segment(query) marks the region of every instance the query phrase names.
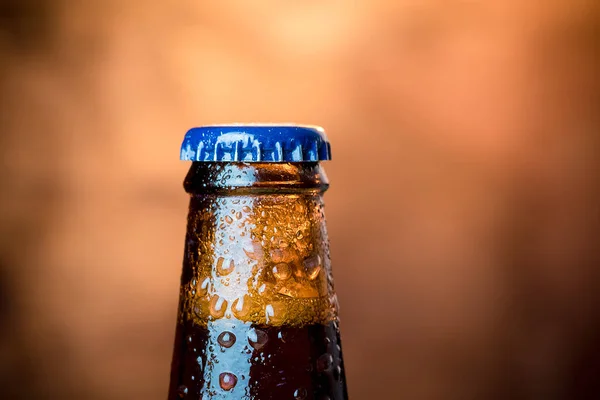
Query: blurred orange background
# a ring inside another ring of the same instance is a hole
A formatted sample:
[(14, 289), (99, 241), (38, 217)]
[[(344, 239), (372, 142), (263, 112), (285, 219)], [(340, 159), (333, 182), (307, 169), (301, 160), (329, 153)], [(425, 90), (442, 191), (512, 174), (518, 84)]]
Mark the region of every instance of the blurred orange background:
[(219, 122), (286, 121), (324, 125), (332, 143), (334, 160), (325, 166), (332, 184), (326, 200), (336, 286), (340, 301), (346, 366), (351, 399), (468, 400), (491, 399), (600, 399), (600, 47), (600, 2), (592, 0), (499, 0), (477, 1), (434, 0), (212, 1), (149, 1), (0, 0), (0, 296), (0, 398), (5, 399), (165, 400), (175, 324), (187, 208), (182, 182), (190, 164), (178, 161), (180, 141), (188, 127)]

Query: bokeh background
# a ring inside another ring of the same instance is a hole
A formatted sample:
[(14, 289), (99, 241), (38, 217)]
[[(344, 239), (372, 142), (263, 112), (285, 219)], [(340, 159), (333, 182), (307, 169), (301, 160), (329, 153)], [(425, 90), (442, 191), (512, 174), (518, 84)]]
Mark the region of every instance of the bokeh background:
[(160, 400), (166, 398), (188, 201), (181, 185), (189, 165), (178, 160), (180, 141), (188, 127), (218, 122), (285, 121), (323, 125), (333, 143), (334, 161), (325, 165), (332, 184), (326, 197), (335, 279), (341, 305), (342, 331), (351, 399), (468, 400), (491, 399), (600, 399), (600, 3), (596, 0), (356, 0), (152, 1), (0, 0), (0, 399)]

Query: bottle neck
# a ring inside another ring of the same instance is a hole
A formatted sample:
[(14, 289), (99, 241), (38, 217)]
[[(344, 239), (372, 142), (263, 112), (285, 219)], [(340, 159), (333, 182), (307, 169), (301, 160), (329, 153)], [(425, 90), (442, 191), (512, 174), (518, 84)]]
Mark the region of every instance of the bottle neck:
[(322, 166), (316, 162), (290, 163), (263, 163), (193, 162), (184, 182), (184, 189), (191, 194), (208, 194), (213, 193), (225, 195), (255, 194), (268, 193), (322, 193), (328, 189), (329, 183)]

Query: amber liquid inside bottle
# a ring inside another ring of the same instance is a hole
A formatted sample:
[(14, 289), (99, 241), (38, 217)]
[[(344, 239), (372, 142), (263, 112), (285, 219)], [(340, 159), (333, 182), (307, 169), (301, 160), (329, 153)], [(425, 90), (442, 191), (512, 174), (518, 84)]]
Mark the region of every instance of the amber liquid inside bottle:
[(338, 400), (347, 399), (347, 393), (337, 316), (337, 303), (332, 278), (322, 196), (329, 184), (319, 163), (194, 163), (185, 181), (185, 187), (191, 197), (181, 289), (179, 314), (173, 359), (169, 399), (247, 399), (252, 400), (275, 399), (293, 399)]

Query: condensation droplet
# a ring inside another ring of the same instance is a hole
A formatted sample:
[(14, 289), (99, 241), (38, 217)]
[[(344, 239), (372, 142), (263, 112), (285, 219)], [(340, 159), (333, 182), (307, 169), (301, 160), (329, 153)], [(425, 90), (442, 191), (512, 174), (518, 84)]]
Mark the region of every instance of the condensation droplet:
[(182, 385), (178, 387), (178, 394), (180, 398), (184, 398), (187, 394), (188, 392), (188, 388), (186, 386)]
[(228, 331), (224, 331), (219, 335), (217, 340), (219, 344), (223, 347), (228, 348), (232, 347), (235, 343), (236, 341), (236, 337), (233, 333)]
[(231, 216), (227, 215), (225, 218), (225, 221), (229, 224), (231, 224), (233, 222), (233, 218), (232, 220)]
[(232, 312), (236, 318), (243, 319), (249, 315), (250, 311), (250, 302), (248, 299), (248, 295), (243, 295), (243, 296), (234, 300), (232, 304)]
[(304, 236), (303, 235), (301, 231), (297, 231), (296, 234), (296, 238), (299, 240), (303, 239)]
[(216, 295), (211, 298), (210, 305), (210, 312), (211, 316), (215, 318), (219, 318), (223, 317), (227, 307), (227, 301), (223, 298), (217, 295)]
[[(202, 372), (203, 368), (203, 360), (201, 356), (198, 356), (196, 362), (197, 360), (197, 362), (200, 372)], [(204, 353), (204, 350), (203, 351)]]
[(299, 388), (295, 390), (293, 396), (294, 394), (294, 399), (299, 400), (305, 400), (308, 394), (306, 389), (304, 388)]
[(205, 278), (198, 289), (198, 294), (200, 295), (204, 295), (207, 293), (210, 283), (210, 278)]
[(283, 259), (283, 251), (280, 249), (273, 249), (270, 254), (271, 258), (271, 260), (275, 263), (280, 263)]
[(287, 263), (279, 263), (273, 267), (272, 272), (276, 279), (281, 280), (287, 280), (291, 275), (291, 270)]
[(333, 374), (335, 380), (340, 380), (342, 375), (342, 371), (340, 366), (336, 366), (334, 369)]
[(328, 353), (321, 355), (317, 360), (316, 367), (318, 372), (322, 372), (330, 370), (333, 364), (333, 357), (329, 354)]
[(247, 213), (251, 212), (251, 208), (247, 206), (243, 206), (245, 207), (242, 207), (242, 210), (246, 213)]
[(217, 261), (216, 269), (218, 275), (223, 276), (229, 275), (235, 268), (235, 265), (234, 260), (230, 260), (229, 264), (225, 263), (225, 261), (223, 257), (219, 257)]
[(228, 391), (232, 390), (236, 385), (237, 383), (237, 377), (233, 374), (228, 372), (224, 372), (219, 375), (219, 384), (222, 389)]
[(256, 350), (259, 350), (267, 344), (268, 338), (267, 334), (263, 331), (259, 329), (252, 329), (248, 331), (248, 341), (251, 346)]
[(240, 220), (242, 217), (242, 212), (238, 211), (236, 214), (236, 219)]
[(285, 343), (286, 341), (285, 339), (282, 331), (279, 331), (277, 336), (279, 340), (280, 338), (280, 340)]
[(321, 260), (319, 255), (315, 255), (308, 258), (303, 261), (304, 270), (307, 277), (311, 280), (317, 278), (321, 270)]
[(269, 323), (269, 318), (273, 317), (274, 315), (274, 309), (272, 305), (271, 304), (267, 304), (265, 308), (265, 312), (266, 322)]

